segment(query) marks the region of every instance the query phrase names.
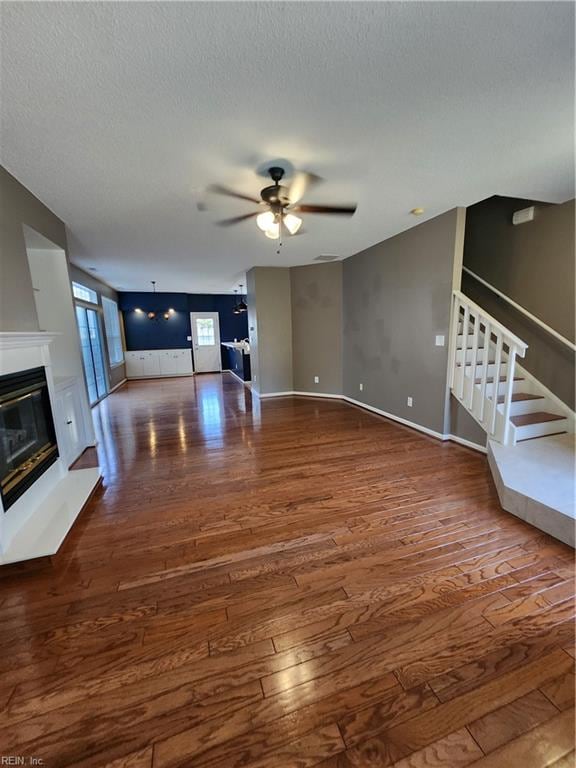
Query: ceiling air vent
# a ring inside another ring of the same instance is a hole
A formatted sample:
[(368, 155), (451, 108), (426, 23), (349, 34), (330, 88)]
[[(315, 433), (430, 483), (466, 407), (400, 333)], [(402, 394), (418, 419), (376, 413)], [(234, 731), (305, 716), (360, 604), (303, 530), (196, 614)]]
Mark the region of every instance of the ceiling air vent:
[(339, 255), (335, 254), (321, 254), (313, 259), (316, 261), (331, 261), (335, 260), (339, 258)]

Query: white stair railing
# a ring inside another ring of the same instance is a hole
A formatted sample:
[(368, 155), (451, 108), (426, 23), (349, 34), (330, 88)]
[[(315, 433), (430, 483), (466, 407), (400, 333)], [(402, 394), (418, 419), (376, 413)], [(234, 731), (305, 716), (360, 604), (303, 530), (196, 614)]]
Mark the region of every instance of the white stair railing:
[[(452, 393), (487, 433), (489, 437), (505, 445), (510, 442), (510, 409), (514, 387), (516, 358), (525, 356), (528, 345), (459, 291), (453, 291), (453, 300), (450, 346), (450, 384)], [(499, 400), (503, 395), (503, 401), (499, 409)]]

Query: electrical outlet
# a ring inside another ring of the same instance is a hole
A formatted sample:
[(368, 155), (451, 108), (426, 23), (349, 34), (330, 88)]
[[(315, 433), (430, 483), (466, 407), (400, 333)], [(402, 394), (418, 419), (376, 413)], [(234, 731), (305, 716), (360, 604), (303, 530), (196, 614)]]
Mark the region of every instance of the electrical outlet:
[(319, 384), (319, 378), (318, 376), (314, 376), (314, 382), (315, 384)]
[(413, 405), (413, 399), (410, 395), (407, 399), (407, 405), (408, 407), (412, 407)]
[(359, 386), (359, 391), (363, 391), (363, 383), (360, 383)]

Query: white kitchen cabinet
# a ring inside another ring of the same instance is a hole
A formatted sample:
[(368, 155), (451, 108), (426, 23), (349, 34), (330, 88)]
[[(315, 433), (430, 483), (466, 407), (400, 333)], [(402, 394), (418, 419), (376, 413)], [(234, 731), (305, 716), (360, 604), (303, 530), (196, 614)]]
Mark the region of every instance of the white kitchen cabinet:
[(160, 371), (162, 375), (183, 375), (192, 373), (192, 363), (191, 350), (183, 349), (177, 349), (173, 350), (164, 350), (160, 351), (159, 359), (160, 365)]
[(159, 352), (155, 351), (151, 351), (144, 354), (143, 373), (144, 376), (159, 376), (161, 372), (160, 365)]
[(137, 378), (190, 375), (193, 373), (191, 349), (154, 350), (125, 352), (126, 372), (127, 378)]

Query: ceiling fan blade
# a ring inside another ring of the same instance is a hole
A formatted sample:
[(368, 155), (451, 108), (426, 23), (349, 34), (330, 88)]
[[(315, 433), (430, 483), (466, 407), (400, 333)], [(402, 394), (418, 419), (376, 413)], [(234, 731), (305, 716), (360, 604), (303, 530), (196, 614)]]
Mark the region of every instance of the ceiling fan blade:
[(293, 211), (301, 213), (322, 214), (345, 215), (350, 216), (354, 214), (357, 208), (355, 204), (344, 206), (314, 205), (316, 204), (301, 204), (292, 209)]
[(224, 227), (230, 226), (234, 225), (243, 221), (257, 216), (259, 212), (254, 212), (252, 213), (246, 214), (222, 220), (216, 222), (216, 225)]
[(304, 196), (309, 189), (323, 181), (322, 178), (312, 173), (300, 171), (296, 173), (290, 185), (288, 192), (289, 205), (293, 205), (299, 202)]
[(262, 201), (254, 197), (240, 193), (218, 184), (213, 184), (208, 187), (208, 191), (212, 193), (235, 198), (244, 200), (249, 201), (258, 204)]

